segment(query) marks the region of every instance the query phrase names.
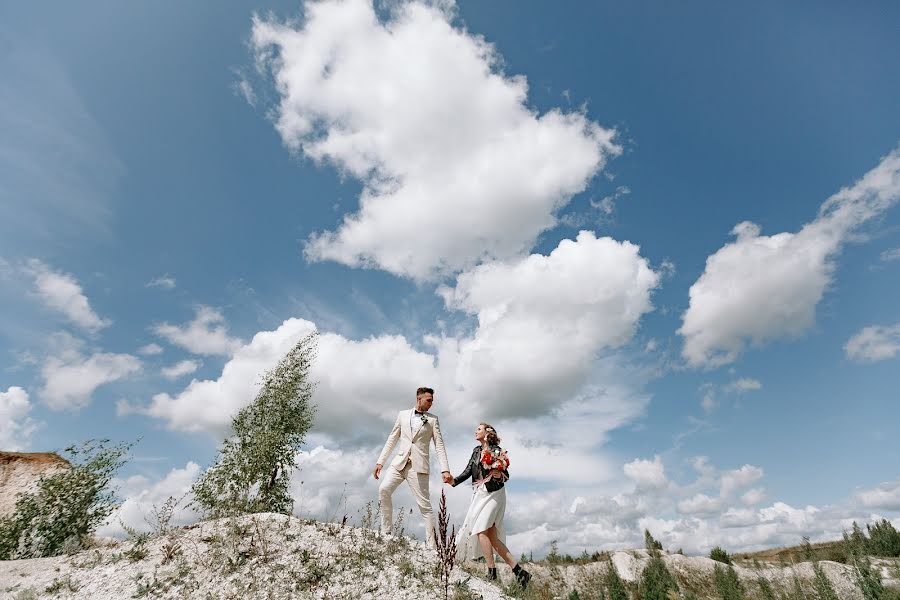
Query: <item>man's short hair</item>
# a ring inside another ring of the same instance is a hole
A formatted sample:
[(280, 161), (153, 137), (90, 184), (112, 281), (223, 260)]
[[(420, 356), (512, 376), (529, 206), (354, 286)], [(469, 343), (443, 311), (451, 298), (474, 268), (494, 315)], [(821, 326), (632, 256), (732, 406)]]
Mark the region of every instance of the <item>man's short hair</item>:
[(424, 394), (430, 394), (434, 395), (434, 391), (432, 388), (426, 387), (419, 387), (416, 391), (416, 397), (418, 397)]

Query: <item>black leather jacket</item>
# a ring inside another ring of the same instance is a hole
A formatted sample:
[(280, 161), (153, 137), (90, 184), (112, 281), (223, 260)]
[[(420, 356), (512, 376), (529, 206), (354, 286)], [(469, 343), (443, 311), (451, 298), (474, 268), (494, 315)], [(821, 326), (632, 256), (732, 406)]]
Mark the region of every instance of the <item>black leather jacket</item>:
[[(474, 448), (472, 454), (466, 467), (462, 473), (454, 478), (453, 485), (454, 487), (465, 481), (471, 477), (474, 482), (482, 479), (487, 476), (489, 470), (481, 464), (482, 446), (480, 445)], [(502, 479), (498, 478), (492, 478), (484, 484), (487, 491), (492, 492), (496, 491), (504, 487), (504, 483)], [(509, 478), (508, 470), (504, 470), (504, 475)], [(491, 446), (492, 450), (499, 447)]]

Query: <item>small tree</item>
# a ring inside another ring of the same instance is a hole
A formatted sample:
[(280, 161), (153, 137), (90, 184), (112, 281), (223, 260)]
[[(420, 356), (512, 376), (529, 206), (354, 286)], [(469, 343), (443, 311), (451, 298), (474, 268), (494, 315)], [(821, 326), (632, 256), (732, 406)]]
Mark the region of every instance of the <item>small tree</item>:
[(865, 600), (882, 600), (885, 596), (885, 589), (881, 580), (880, 573), (877, 568), (873, 568), (866, 554), (868, 540), (854, 521), (852, 533), (843, 533), (844, 544), (849, 560), (849, 564), (853, 567), (856, 582)]
[(678, 593), (678, 586), (676, 580), (666, 566), (663, 560), (656, 550), (641, 573), (638, 589), (639, 589), (639, 597), (643, 600), (668, 600), (671, 592)]
[(315, 357), (317, 334), (313, 333), (301, 339), (275, 367), (264, 375), (261, 389), (252, 403), (241, 410), (232, 421), (233, 437), (225, 440), (215, 462), (193, 485), (194, 502), (209, 516), (214, 518), (231, 515), (258, 512), (274, 512), (290, 514), (294, 503), (289, 492), (290, 473), (296, 465), (295, 456), (313, 422), (315, 409), (311, 402), (314, 385), (308, 380), (309, 370)]
[(817, 593), (818, 600), (840, 600), (833, 586), (819, 563), (815, 562), (813, 565), (814, 573), (814, 587)]
[(657, 551), (661, 551), (663, 547), (662, 546), (661, 542), (655, 539), (649, 531), (649, 529), (645, 529), (645, 535), (644, 533), (645, 542), (645, 546), (648, 551), (652, 554)]
[(714, 582), (717, 590), (720, 596), (723, 600), (741, 600), (744, 596), (744, 589), (733, 567), (729, 565), (726, 569), (716, 564), (714, 571)]
[(628, 594), (624, 583), (617, 571), (612, 559), (612, 553), (607, 557), (607, 568), (604, 577), (604, 582), (609, 600), (628, 600)]
[(715, 546), (710, 552), (710, 556), (709, 557), (713, 560), (723, 563), (727, 565), (731, 565), (732, 561), (731, 556), (724, 549), (719, 546)]
[(71, 446), (63, 451), (69, 456), (70, 468), (39, 478), (36, 491), (19, 494), (13, 514), (0, 519), (0, 560), (54, 556), (70, 550), (79, 550), (93, 531), (106, 520), (117, 506), (114, 492), (108, 488), (112, 476), (125, 462), (124, 456), (133, 444), (121, 444), (107, 448), (108, 440), (88, 440), (79, 447)]
[(868, 534), (868, 543), (867, 545), (869, 553), (876, 556), (889, 557), (895, 557), (900, 556), (900, 534), (888, 520), (884, 519), (866, 527)]

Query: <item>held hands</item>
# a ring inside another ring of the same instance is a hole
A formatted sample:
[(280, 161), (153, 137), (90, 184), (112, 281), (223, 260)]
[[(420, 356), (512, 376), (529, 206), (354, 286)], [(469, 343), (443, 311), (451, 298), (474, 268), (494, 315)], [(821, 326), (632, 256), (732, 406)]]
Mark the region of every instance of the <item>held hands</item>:
[(448, 484), (452, 484), (453, 482), (453, 478), (449, 471), (443, 471), (442, 474), (442, 479), (443, 483)]

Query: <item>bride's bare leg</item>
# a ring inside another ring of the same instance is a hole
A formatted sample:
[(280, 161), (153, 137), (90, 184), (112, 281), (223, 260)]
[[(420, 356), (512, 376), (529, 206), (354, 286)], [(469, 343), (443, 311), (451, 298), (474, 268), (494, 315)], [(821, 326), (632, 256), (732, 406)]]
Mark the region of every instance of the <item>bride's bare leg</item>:
[(495, 568), (494, 554), (492, 546), (492, 542), (487, 532), (478, 532), (478, 540), (488, 568)]
[[(496, 525), (492, 525), (485, 533), (488, 538), (491, 545), (509, 566), (512, 568), (516, 566), (517, 562), (503, 542), (497, 537)], [(480, 536), (484, 534), (479, 534), (479, 540), (481, 540)]]

